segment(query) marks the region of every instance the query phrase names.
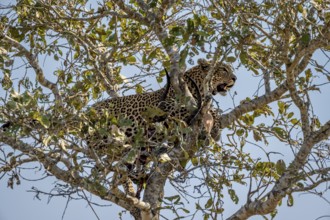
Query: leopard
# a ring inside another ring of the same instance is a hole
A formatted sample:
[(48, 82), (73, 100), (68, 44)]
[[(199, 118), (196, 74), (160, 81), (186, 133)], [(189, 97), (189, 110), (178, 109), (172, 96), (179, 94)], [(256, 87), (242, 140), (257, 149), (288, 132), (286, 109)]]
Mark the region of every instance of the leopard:
[[(177, 105), (177, 94), (172, 85), (168, 82), (167, 86), (155, 91), (120, 97), (110, 98), (96, 103), (89, 108), (97, 115), (95, 122), (99, 125), (102, 121), (100, 130), (104, 132), (95, 131), (94, 133), (88, 134), (86, 138), (87, 146), (91, 149), (113, 156), (117, 159), (122, 157), (124, 151), (128, 152), (132, 143), (136, 143), (140, 140), (156, 136), (154, 123), (163, 121), (169, 117), (174, 118), (188, 122), (195, 113), (193, 113), (181, 104)], [(185, 72), (183, 76), (185, 82), (194, 99), (205, 101), (207, 95), (204, 91), (203, 86), (205, 77), (212, 68), (211, 62), (204, 59), (198, 59), (197, 64)], [(237, 78), (234, 73), (232, 66), (223, 62), (218, 62), (214, 64), (214, 72), (209, 84), (210, 92), (213, 96), (218, 94), (225, 95), (234, 85)], [(117, 137), (111, 138), (115, 133)], [(119, 136), (120, 141), (116, 142)], [(153, 142), (159, 142), (159, 139)]]
[[(83, 130), (87, 152), (91, 152), (91, 157), (95, 159), (95, 156), (104, 157), (110, 164), (114, 161), (119, 161), (130, 153), (134, 147), (138, 146), (139, 156), (129, 160), (125, 160), (124, 166), (128, 168), (130, 172), (138, 166), (137, 163), (146, 164), (147, 157), (151, 157), (148, 150), (146, 155), (142, 155), (146, 150), (145, 142), (146, 144), (150, 138), (156, 147), (164, 138), (163, 130), (157, 127), (167, 127), (167, 131), (177, 125), (182, 126), (181, 120), (185, 123), (189, 124), (199, 111), (190, 111), (186, 106), (181, 103), (177, 102), (178, 98), (176, 91), (170, 83), (170, 79), (167, 73), (167, 85), (159, 90), (126, 96), (120, 97), (110, 98), (97, 102), (84, 112), (85, 117), (88, 121), (88, 131)], [(183, 76), (185, 82), (192, 96), (198, 103), (197, 110), (207, 98), (208, 94), (205, 94), (203, 86), (205, 78), (212, 68), (214, 71), (209, 86), (209, 92), (214, 96), (218, 94), (224, 95), (234, 86), (236, 79), (233, 69), (230, 65), (222, 62), (218, 62), (213, 65), (205, 59), (199, 59), (196, 65), (186, 71)], [(218, 138), (220, 129), (220, 124), (217, 120), (219, 116), (217, 110), (211, 109), (209, 114), (214, 118), (214, 122), (210, 132), (211, 137)], [(136, 177), (135, 170), (133, 174), (128, 176), (129, 180), (136, 181), (142, 186), (140, 177)], [(13, 122), (8, 122), (2, 126), (3, 130), (7, 129), (13, 125)], [(163, 149), (160, 147), (156, 152), (161, 153)], [(98, 163), (94, 169), (98, 172)], [(127, 189), (128, 192), (135, 191)], [(172, 118), (176, 120), (167, 120)], [(36, 124), (35, 121), (31, 124)]]
[[(87, 149), (91, 149), (96, 150), (98, 154), (102, 155), (109, 154), (118, 158), (122, 156), (124, 151), (128, 152), (132, 144), (138, 142), (142, 139), (155, 138), (153, 140), (156, 144), (161, 142), (157, 137), (162, 139), (164, 135), (155, 135), (157, 128), (156, 122), (161, 122), (170, 117), (189, 122), (196, 112), (191, 113), (186, 106), (178, 105), (176, 92), (170, 83), (169, 75), (167, 78), (168, 84), (159, 90), (126, 96), (106, 99), (95, 103), (86, 111), (86, 115), (90, 115), (88, 124), (91, 129), (85, 134), (84, 140), (86, 141)], [(183, 76), (186, 84), (194, 99), (204, 101), (207, 95), (204, 92), (203, 86), (204, 80), (208, 73), (212, 68), (211, 62), (204, 59), (198, 59), (197, 65), (187, 70)], [(214, 72), (209, 86), (210, 91), (213, 96), (218, 94), (225, 95), (228, 90), (235, 85), (236, 78), (232, 66), (222, 62), (218, 62), (213, 65)], [(12, 126), (13, 122), (7, 122), (2, 127), (2, 131), (8, 127)], [(211, 136), (219, 130), (215, 125), (211, 132)], [(218, 115), (214, 114), (215, 118)], [(31, 124), (36, 124), (35, 121)]]
[(220, 139), (222, 129), (221, 122), (221, 111), (218, 109), (214, 108), (210, 108), (209, 111), (209, 113), (212, 117), (212, 127), (209, 133), (211, 138), (216, 142), (218, 142)]

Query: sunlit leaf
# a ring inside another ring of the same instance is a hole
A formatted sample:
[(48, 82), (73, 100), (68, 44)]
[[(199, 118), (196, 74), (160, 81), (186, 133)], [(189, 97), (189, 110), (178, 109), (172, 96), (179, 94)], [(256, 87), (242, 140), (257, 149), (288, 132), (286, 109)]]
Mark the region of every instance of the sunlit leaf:
[(167, 153), (166, 153), (159, 155), (159, 159), (158, 159), (160, 163), (163, 163), (171, 161), (171, 158), (169, 157)]
[(237, 196), (235, 191), (232, 189), (228, 189), (228, 193), (230, 196), (230, 197), (235, 204), (236, 204), (240, 201), (239, 200), (238, 196)]
[(277, 127), (273, 127), (272, 130), (282, 139), (286, 139), (287, 137), (287, 133), (283, 128)]
[(136, 86), (136, 93), (138, 94), (142, 94), (144, 90), (144, 88), (139, 84), (137, 85)]

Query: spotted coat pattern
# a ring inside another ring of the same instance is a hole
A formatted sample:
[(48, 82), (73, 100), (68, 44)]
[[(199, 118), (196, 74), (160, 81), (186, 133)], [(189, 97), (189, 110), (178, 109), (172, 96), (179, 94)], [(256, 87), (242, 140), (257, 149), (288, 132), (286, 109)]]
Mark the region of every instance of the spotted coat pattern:
[[(106, 121), (102, 126), (103, 133), (96, 132), (88, 135), (87, 139), (87, 143), (90, 148), (99, 149), (106, 149), (113, 148), (113, 139), (109, 138), (109, 133), (112, 134), (116, 132), (123, 134), (125, 134), (121, 143), (128, 144), (133, 142), (136, 136), (145, 135), (145, 131), (140, 129), (148, 130), (147, 126), (151, 123), (148, 122), (155, 122), (153, 113), (157, 112), (161, 115), (155, 115), (159, 119), (155, 121), (161, 121), (170, 116), (183, 120), (186, 120), (189, 113), (185, 106), (178, 105), (176, 101), (176, 94), (171, 85), (169, 89), (165, 87), (159, 90), (152, 92), (108, 99), (97, 103), (92, 106), (98, 116), (98, 120), (102, 119)], [(190, 91), (195, 99), (200, 95), (203, 101), (205, 99), (205, 95), (203, 91), (203, 85), (205, 77), (211, 68), (211, 66), (209, 62), (203, 59), (199, 59), (198, 64), (185, 72), (184, 79)], [(216, 63), (214, 67), (214, 71), (209, 88), (213, 96), (219, 93), (223, 94), (234, 85), (236, 78), (230, 65), (222, 63)], [(118, 129), (113, 126), (113, 120), (110, 118), (116, 118), (118, 122), (119, 120), (128, 122)], [(199, 91), (198, 92), (193, 84), (195, 82)], [(118, 152), (122, 150), (122, 148), (118, 148)], [(161, 109), (160, 114), (157, 109)], [(192, 80), (188, 80), (189, 76)], [(164, 100), (164, 93), (166, 97)]]

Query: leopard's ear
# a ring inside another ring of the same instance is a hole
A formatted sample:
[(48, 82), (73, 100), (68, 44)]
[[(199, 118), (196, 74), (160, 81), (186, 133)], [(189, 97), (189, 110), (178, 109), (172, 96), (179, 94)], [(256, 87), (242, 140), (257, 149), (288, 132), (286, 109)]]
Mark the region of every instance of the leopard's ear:
[(198, 61), (197, 61), (199, 65), (203, 71), (208, 71), (210, 68), (210, 63), (205, 59), (198, 59)]

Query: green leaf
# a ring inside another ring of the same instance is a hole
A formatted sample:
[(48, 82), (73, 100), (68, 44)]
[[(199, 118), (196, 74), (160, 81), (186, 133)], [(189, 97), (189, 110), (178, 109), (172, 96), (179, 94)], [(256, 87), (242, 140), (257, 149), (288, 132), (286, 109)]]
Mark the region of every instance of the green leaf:
[(282, 139), (286, 139), (287, 137), (287, 132), (283, 129), (279, 127), (273, 127), (272, 130)]
[(248, 64), (248, 56), (246, 52), (241, 52), (239, 56), (240, 58), (240, 62), (241, 60), (242, 64)]
[(306, 78), (306, 82), (310, 82), (309, 81), (312, 76), (312, 74), (311, 69), (307, 69), (305, 72)]
[(309, 33), (304, 33), (301, 38), (301, 41), (303, 45), (308, 45), (311, 39), (311, 37)]
[(178, 195), (174, 195), (176, 196), (164, 197), (164, 199), (171, 201), (180, 199), (180, 196)]
[(294, 204), (294, 200), (292, 194), (288, 194), (287, 206), (292, 207)]
[(136, 86), (136, 93), (138, 94), (142, 94), (144, 90), (144, 88), (139, 84), (137, 85)]
[(303, 13), (304, 9), (302, 4), (298, 4), (297, 8), (300, 13)]
[(203, 220), (208, 220), (210, 215), (207, 213), (205, 213), (204, 216)]
[(179, 63), (180, 67), (184, 67), (185, 66), (185, 62), (189, 51), (189, 47), (187, 47), (189, 46), (185, 47), (185, 49), (180, 52), (180, 58)]
[(118, 120), (118, 122), (117, 122), (119, 127), (127, 126), (131, 126), (133, 123), (134, 122), (130, 119), (122, 117), (121, 116)]
[(15, 165), (16, 163), (16, 157), (15, 156), (10, 158), (10, 163), (9, 161), (10, 165)]
[(206, 202), (205, 207), (206, 209), (211, 207), (213, 204), (213, 200), (211, 197), (209, 200), (208, 198), (207, 204)]
[(156, 49), (152, 51), (149, 55), (147, 59), (147, 60), (151, 61), (152, 60), (156, 57), (157, 53), (157, 49)]
[(230, 63), (232, 63), (236, 61), (236, 57), (230, 56), (226, 58), (226, 61)]
[(230, 197), (235, 204), (237, 204), (239, 202), (239, 198), (238, 197), (233, 189), (229, 189), (228, 192), (230, 196)]
[(14, 39), (19, 41), (20, 42), (24, 39), (24, 35), (21, 35), (18, 29), (11, 26), (10, 25), (9, 32), (12, 38), (14, 38)]
[(54, 60), (57, 61), (59, 60), (59, 58), (57, 54), (54, 55)]
[(138, 151), (136, 149), (132, 149), (124, 156), (123, 161), (128, 164), (133, 164), (136, 160), (139, 155)]
[(253, 130), (253, 136), (256, 142), (257, 141), (261, 141), (262, 139), (262, 137), (258, 131)]
[(117, 39), (117, 34), (115, 33), (111, 35), (110, 35), (108, 39), (109, 42), (115, 42)]
[(197, 166), (199, 164), (198, 159), (197, 157), (193, 157), (191, 160), (192, 164), (195, 166)]
[(183, 208), (179, 208), (186, 213), (190, 213), (190, 211), (186, 209)]
[(295, 125), (300, 123), (299, 122), (296, 118), (294, 118), (290, 120), (291, 123)]
[(106, 5), (110, 8), (114, 7), (113, 6), (113, 4), (110, 0), (110, 2), (107, 2)]
[(163, 82), (163, 78), (159, 76), (157, 76), (156, 79), (158, 83), (162, 83)]
[(258, 70), (252, 67), (250, 69), (256, 74), (254, 75), (259, 75), (259, 74)]
[(127, 62), (131, 64), (137, 63), (136, 62), (136, 58), (133, 56), (129, 56), (131, 57), (127, 57)]
[(3, 77), (1, 82), (2, 84), (3, 89), (7, 90), (11, 88), (13, 84), (13, 83), (9, 74), (5, 73)]
[(284, 102), (278, 101), (278, 104), (277, 102), (279, 109), (279, 113), (281, 114), (285, 113), (286, 108), (286, 104)]
[(79, 57), (80, 53), (79, 51), (78, 51), (74, 53), (74, 59), (77, 59)]
[(150, 0), (152, 1), (148, 1), (148, 6), (149, 4), (150, 8), (153, 8), (157, 6), (157, 4), (158, 0)]
[(187, 20), (187, 32), (191, 34), (193, 32), (194, 28), (194, 23), (192, 19), (190, 18), (188, 19)]
[(170, 29), (170, 34), (175, 35), (173, 36), (177, 36), (182, 35), (183, 31), (182, 27), (178, 26), (176, 26)]
[(330, 12), (325, 12), (324, 15), (326, 23), (327, 22), (329, 22), (330, 20)]
[(49, 128), (50, 124), (50, 121), (48, 116), (44, 115), (41, 116), (41, 117), (37, 119), (41, 124), (42, 125), (46, 128)]
[(173, 45), (175, 41), (175, 37), (169, 37), (164, 40), (164, 45), (169, 46)]
[(294, 113), (295, 112), (290, 112), (287, 117), (289, 119), (293, 117)]
[(156, 118), (166, 118), (167, 114), (166, 112), (165, 112), (159, 108), (155, 107), (146, 107), (146, 110), (142, 112), (141, 113), (141, 114), (145, 120), (152, 122), (155, 121), (159, 121), (157, 120), (153, 120)]
[(252, 125), (253, 125), (254, 121), (254, 117), (255, 118), (253, 115), (245, 114), (246, 115), (242, 116), (242, 121), (249, 126)]
[(196, 210), (202, 210), (202, 207), (197, 203), (195, 203), (196, 207), (195, 206)]
[(211, 16), (216, 19), (221, 19), (221, 15), (219, 13), (211, 12)]

